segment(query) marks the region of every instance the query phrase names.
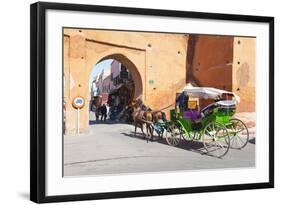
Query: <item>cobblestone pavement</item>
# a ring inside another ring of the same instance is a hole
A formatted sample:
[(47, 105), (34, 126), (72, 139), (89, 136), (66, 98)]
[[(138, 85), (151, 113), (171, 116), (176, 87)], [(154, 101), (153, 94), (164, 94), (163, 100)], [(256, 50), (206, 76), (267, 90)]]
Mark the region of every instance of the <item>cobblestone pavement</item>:
[(132, 125), (107, 122), (108, 123), (99, 123), (91, 125), (90, 133), (78, 135), (70, 135), (64, 136), (64, 176), (91, 175), (115, 174), (124, 173), (151, 172), (186, 170), (214, 169), (227, 168), (232, 168), (255, 167), (255, 137), (251, 134), (250, 140), (246, 147), (241, 150), (237, 150), (231, 149), (224, 158), (221, 159), (202, 154), (204, 150), (202, 143), (196, 142), (193, 143), (182, 141), (178, 147), (174, 147), (167, 145), (165, 139), (155, 141), (151, 142), (143, 139), (143, 136), (139, 133), (135, 137), (133, 133), (134, 128)]

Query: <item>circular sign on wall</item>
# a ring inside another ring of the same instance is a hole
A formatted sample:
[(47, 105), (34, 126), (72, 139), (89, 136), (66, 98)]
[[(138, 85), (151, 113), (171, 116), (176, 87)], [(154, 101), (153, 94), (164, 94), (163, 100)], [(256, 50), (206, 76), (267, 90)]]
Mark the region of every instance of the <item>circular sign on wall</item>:
[(79, 109), (83, 108), (85, 104), (85, 99), (83, 97), (79, 96), (78, 96), (74, 98), (72, 104), (74, 108)]

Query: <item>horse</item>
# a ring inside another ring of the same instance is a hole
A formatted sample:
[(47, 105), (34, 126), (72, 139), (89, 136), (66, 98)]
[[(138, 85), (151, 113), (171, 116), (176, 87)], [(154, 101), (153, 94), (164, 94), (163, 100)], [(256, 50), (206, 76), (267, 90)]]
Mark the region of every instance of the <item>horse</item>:
[(138, 126), (140, 128), (144, 136), (145, 139), (146, 137), (146, 135), (143, 130), (143, 126), (146, 125), (146, 130), (148, 135), (149, 133), (151, 137), (151, 140), (153, 140), (153, 136), (151, 124), (152, 124), (153, 117), (151, 111), (149, 111), (149, 108), (144, 105), (141, 100), (132, 100), (132, 101), (130, 104), (130, 105), (133, 110), (132, 114), (133, 122), (135, 126), (135, 129), (134, 136), (136, 136), (136, 131)]

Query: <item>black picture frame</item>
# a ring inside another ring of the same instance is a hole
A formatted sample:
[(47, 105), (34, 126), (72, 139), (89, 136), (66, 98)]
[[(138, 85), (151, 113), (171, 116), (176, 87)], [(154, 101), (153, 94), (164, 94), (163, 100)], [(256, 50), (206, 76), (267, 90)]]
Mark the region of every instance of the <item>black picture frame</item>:
[[(239, 190), (251, 189), (274, 188), (274, 17), (223, 14), (166, 10), (161, 10), (141, 8), (132, 8), (90, 5), (76, 4), (54, 3), (41, 2), (30, 5), (30, 99), (30, 190), (30, 199), (35, 202), (39, 203), (84, 200), (91, 200), (117, 198), (161, 195), (180, 194), (204, 192)], [(267, 23), (269, 26), (269, 102), (269, 149), (269, 181), (261, 183), (251, 183), (247, 184), (195, 187), (163, 189), (153, 190), (145, 190), (116, 192), (80, 194), (53, 196), (46, 196), (46, 165), (45, 167), (46, 159), (46, 129), (45, 125), (46, 109), (46, 83), (45, 76), (46, 72), (45, 63), (45, 43), (46, 9), (93, 12), (129, 14), (159, 16), (202, 19), (208, 19), (236, 21), (259, 22)]]

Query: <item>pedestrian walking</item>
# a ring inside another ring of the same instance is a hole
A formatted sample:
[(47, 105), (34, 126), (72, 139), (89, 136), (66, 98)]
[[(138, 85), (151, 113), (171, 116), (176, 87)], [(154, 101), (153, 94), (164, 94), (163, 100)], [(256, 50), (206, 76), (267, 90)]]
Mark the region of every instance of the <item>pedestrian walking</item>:
[(102, 120), (106, 121), (107, 115), (107, 108), (105, 104), (103, 104), (100, 109), (101, 115), (101, 120)]

